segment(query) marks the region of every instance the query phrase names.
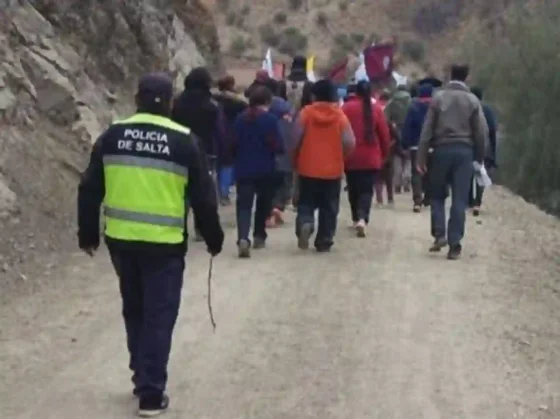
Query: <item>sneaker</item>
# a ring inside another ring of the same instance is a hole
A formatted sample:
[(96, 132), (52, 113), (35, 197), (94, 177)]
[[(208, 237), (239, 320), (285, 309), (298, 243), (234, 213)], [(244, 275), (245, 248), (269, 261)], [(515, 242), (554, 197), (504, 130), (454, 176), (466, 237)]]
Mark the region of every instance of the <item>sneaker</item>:
[(298, 238), (298, 245), (299, 249), (303, 250), (307, 250), (309, 247), (309, 241), (312, 233), (313, 227), (310, 223), (302, 225)]
[(447, 257), (448, 260), (456, 260), (460, 258), (462, 251), (462, 247), (460, 244), (456, 244), (450, 246)]
[(317, 247), (316, 248), (316, 252), (321, 253), (327, 253), (331, 251), (331, 246), (319, 246)]
[(432, 252), (438, 252), (442, 250), (442, 249), (448, 245), (447, 240), (443, 237), (438, 237), (440, 238), (436, 238), (433, 244), (430, 248), (429, 251)]
[(422, 206), (417, 204), (416, 203), (413, 207), (413, 212), (416, 213), (420, 213), (421, 211)]
[(480, 207), (473, 207), (473, 216), (478, 217), (480, 214)]
[(262, 249), (266, 247), (266, 243), (265, 239), (258, 237), (254, 237), (253, 242), (253, 249)]
[(169, 397), (165, 394), (159, 397), (145, 397), (140, 399), (139, 405), (138, 416), (145, 418), (155, 417), (163, 413), (168, 409), (169, 405)]
[(383, 202), (377, 202), (375, 205), (375, 207), (381, 209), (379, 208), (383, 208), (384, 204)]
[(238, 254), (239, 258), (249, 258), (250, 256), (250, 242), (247, 240), (243, 239), (239, 241), (238, 246)]
[(364, 220), (360, 220), (356, 225), (356, 231), (357, 237), (364, 238), (366, 237), (366, 224)]

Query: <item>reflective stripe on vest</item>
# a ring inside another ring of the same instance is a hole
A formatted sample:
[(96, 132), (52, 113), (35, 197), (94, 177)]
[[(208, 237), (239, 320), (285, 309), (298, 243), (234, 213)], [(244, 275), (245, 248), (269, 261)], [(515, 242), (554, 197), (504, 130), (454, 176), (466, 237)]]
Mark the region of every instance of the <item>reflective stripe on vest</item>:
[[(154, 243), (178, 244), (184, 242), (185, 218), (185, 191), (188, 184), (188, 168), (177, 163), (150, 157), (142, 157), (131, 155), (105, 155), (103, 159), (106, 191), (104, 203), (105, 225), (105, 233), (107, 237), (126, 241), (136, 241)], [(126, 120), (117, 122), (115, 124), (149, 125), (162, 127), (188, 135), (190, 130), (164, 117), (147, 114), (137, 114)]]

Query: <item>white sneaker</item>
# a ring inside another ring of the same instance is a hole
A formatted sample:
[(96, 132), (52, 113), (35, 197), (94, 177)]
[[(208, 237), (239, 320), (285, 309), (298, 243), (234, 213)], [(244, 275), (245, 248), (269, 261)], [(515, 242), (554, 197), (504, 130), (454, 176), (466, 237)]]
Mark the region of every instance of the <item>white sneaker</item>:
[(356, 223), (356, 230), (357, 236), (361, 238), (365, 238), (366, 236), (366, 224), (364, 220), (361, 220)]

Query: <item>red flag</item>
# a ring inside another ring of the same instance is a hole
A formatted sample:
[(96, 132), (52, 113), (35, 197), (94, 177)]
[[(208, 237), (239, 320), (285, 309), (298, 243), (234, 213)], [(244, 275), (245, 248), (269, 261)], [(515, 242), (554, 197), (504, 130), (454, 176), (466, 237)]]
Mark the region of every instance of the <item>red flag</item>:
[(378, 44), (366, 48), (363, 53), (366, 70), (368, 77), (371, 81), (378, 81), (392, 77), (393, 68), (394, 46), (393, 44)]
[(328, 78), (335, 82), (344, 82), (346, 70), (349, 61), (349, 57), (346, 57), (338, 63), (332, 68), (328, 74)]

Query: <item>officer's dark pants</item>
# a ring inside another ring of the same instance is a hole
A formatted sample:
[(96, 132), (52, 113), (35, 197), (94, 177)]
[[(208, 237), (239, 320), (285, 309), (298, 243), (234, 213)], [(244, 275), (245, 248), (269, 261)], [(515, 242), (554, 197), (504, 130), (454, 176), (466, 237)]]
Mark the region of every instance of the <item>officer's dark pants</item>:
[(346, 171), (346, 178), (349, 204), (351, 209), (352, 221), (357, 222), (363, 219), (366, 223), (369, 223), (371, 208), (373, 197), (374, 187), (376, 176), (376, 170), (352, 170), (350, 171)]
[(171, 346), (172, 334), (176, 321), (180, 304), (185, 258), (181, 255), (167, 255), (144, 251), (121, 250), (111, 249), (110, 253), (113, 264), (119, 278), (128, 348), (130, 355), (130, 368), (133, 372), (133, 382), (140, 396), (159, 397), (165, 389), (167, 381), (167, 367)]
[[(468, 195), (473, 172), (473, 161), (474, 155), (472, 146), (464, 144), (446, 144), (435, 148), (432, 157), (432, 166), (429, 171), (430, 183), (432, 235), (437, 238), (446, 237), (450, 245), (460, 244), (465, 232), (466, 211), (468, 204)], [(447, 196), (448, 184), (451, 188), (451, 196), (452, 200), (448, 225), (446, 230), (445, 200)]]
[(329, 249), (333, 244), (337, 226), (337, 219), (339, 211), (340, 201), (341, 179), (319, 179), (299, 176), (299, 196), (297, 209), (296, 230), (296, 234), (298, 237), (302, 226), (308, 224), (315, 226), (315, 210), (319, 211), (317, 233), (315, 237), (315, 247), (318, 249)]

